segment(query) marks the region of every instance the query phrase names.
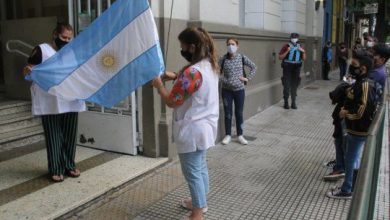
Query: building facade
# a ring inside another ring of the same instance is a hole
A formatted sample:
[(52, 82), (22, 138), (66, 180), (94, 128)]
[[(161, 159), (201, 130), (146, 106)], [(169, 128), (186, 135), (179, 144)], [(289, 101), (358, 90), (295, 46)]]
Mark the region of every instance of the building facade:
[[(180, 56), (180, 45), (177, 39), (178, 33), (188, 26), (201, 26), (210, 32), (214, 38), (220, 55), (226, 54), (225, 40), (229, 37), (236, 37), (239, 41), (239, 52), (245, 54), (258, 66), (258, 70), (253, 80), (247, 84), (244, 115), (245, 119), (278, 102), (282, 97), (282, 87), (281, 82), (282, 70), (278, 58), (278, 54), (282, 46), (289, 41), (290, 32), (298, 32), (301, 36), (301, 41), (307, 52), (307, 58), (302, 69), (301, 76), (303, 85), (320, 77), (321, 49), (323, 30), (324, 7), (322, 1), (301, 0), (150, 0), (151, 5), (159, 32), (161, 44), (165, 57), (167, 70), (177, 71), (185, 64), (185, 60)], [(50, 40), (51, 31), (57, 21), (68, 21), (75, 26), (77, 32), (88, 26), (89, 23), (114, 2), (109, 0), (53, 0), (49, 1), (37, 0), (0, 0), (0, 16), (1, 20), (0, 33), (1, 46), (0, 63), (1, 70), (0, 77), (4, 85), (6, 96), (10, 98), (21, 99), (29, 99), (28, 83), (24, 81), (19, 73), (25, 62), (25, 57), (10, 52), (4, 47), (9, 40), (17, 39), (32, 45), (36, 45), (41, 42)], [(144, 86), (137, 94), (137, 129), (139, 133), (139, 143), (142, 147), (144, 155), (152, 157), (175, 157), (176, 151), (171, 139), (171, 114), (172, 110), (164, 106), (157, 92), (149, 86)], [(220, 121), (220, 138), (223, 134), (223, 120)], [(28, 54), (29, 48), (23, 48), (24, 52)], [(221, 118), (223, 119), (223, 113), (221, 104)], [(168, 83), (168, 87), (173, 85)]]
[[(303, 84), (320, 77), (321, 49), (323, 26), (324, 9), (321, 2), (301, 0), (218, 0), (209, 1), (203, 0), (196, 1), (188, 0), (173, 1), (161, 0), (152, 2), (152, 6), (159, 28), (164, 50), (166, 51), (167, 69), (172, 70), (178, 70), (186, 63), (180, 56), (180, 47), (177, 38), (178, 33), (188, 26), (201, 26), (210, 32), (216, 41), (220, 56), (226, 53), (225, 40), (229, 37), (236, 37), (239, 41), (239, 52), (245, 54), (253, 60), (259, 68), (253, 80), (247, 84), (244, 117), (248, 118), (260, 111), (277, 102), (282, 98), (282, 89), (281, 80), (282, 70), (277, 56), (283, 44), (289, 41), (290, 32), (297, 32), (301, 34), (301, 39), (308, 54), (301, 75)], [(154, 137), (160, 137), (157, 144), (157, 140), (149, 139), (156, 142), (147, 144), (144, 138), (144, 145), (160, 145), (161, 154), (168, 152), (169, 156), (175, 155), (174, 144), (170, 143), (171, 132), (171, 110), (163, 107), (157, 94), (151, 89), (144, 89), (143, 94), (148, 93), (148, 98), (153, 98), (154, 106), (161, 106), (157, 108), (143, 108), (143, 115), (154, 115), (156, 125), (148, 130), (156, 133)], [(223, 120), (220, 120), (220, 137), (224, 136), (223, 129)], [(220, 118), (223, 118), (222, 104)]]

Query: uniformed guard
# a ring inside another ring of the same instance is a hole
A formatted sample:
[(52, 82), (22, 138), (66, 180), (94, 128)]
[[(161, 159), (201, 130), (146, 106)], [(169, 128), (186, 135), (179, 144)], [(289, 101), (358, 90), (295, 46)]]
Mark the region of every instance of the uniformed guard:
[(300, 71), (302, 64), (303, 60), (305, 60), (306, 56), (304, 48), (300, 45), (299, 38), (299, 33), (291, 33), (290, 38), (290, 42), (284, 45), (279, 53), (279, 59), (282, 60), (283, 75), (281, 79), (282, 80), (283, 88), (284, 108), (289, 110), (289, 105), (288, 100), (291, 92), (291, 109), (297, 109), (296, 100), (297, 92), (297, 88), (300, 82)]

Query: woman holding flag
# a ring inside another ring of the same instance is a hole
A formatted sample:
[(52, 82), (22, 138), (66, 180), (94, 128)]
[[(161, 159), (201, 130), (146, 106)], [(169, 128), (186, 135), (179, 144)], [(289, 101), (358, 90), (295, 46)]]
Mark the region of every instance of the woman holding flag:
[[(48, 93), (40, 88), (37, 84), (33, 83), (31, 87), (32, 107), (32, 113), (36, 116), (41, 116), (43, 125), (46, 143), (49, 173), (52, 181), (61, 183), (64, 179), (64, 174), (72, 177), (76, 177), (80, 176), (80, 170), (76, 168), (75, 159), (76, 143), (78, 112), (85, 111), (86, 107), (84, 101), (68, 101)], [(37, 65), (48, 59), (69, 42), (73, 37), (73, 28), (68, 24), (62, 23), (58, 23), (53, 33), (53, 42), (49, 44), (45, 43), (36, 46), (28, 60), (28, 65), (24, 68), (23, 73), (26, 77), (32, 70), (33, 66)]]
[[(203, 219), (203, 213), (207, 211), (207, 204), (206, 197), (209, 190), (208, 167), (207, 169), (206, 155), (207, 149), (215, 145), (219, 113), (218, 85), (219, 77), (218, 63), (217, 56), (213, 40), (206, 30), (199, 28), (187, 28), (179, 34), (178, 38), (181, 45), (181, 55), (190, 63), (183, 67), (177, 76), (169, 72), (165, 73), (162, 77), (158, 77), (153, 80), (153, 85), (158, 91), (167, 106), (173, 108), (173, 132), (174, 142), (176, 143), (183, 174), (188, 184), (191, 196), (190, 198), (186, 198), (181, 201), (181, 206), (192, 211), (188, 219)], [(169, 91), (165, 88), (161, 78), (170, 79), (177, 79), (171, 91)]]

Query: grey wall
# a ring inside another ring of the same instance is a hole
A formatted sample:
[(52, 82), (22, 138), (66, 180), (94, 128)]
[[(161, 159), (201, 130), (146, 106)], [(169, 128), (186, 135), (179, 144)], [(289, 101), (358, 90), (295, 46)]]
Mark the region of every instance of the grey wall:
[[(166, 61), (167, 70), (178, 71), (186, 62), (180, 55), (180, 45), (177, 39), (179, 33), (188, 26), (201, 26), (210, 32), (214, 38), (220, 55), (226, 54), (226, 49), (225, 42), (227, 37), (236, 37), (239, 41), (239, 52), (245, 54), (258, 65), (258, 70), (253, 80), (247, 84), (244, 114), (245, 119), (280, 101), (282, 97), (282, 87), (280, 79), (282, 75), (282, 70), (277, 56), (281, 48), (289, 39), (289, 34), (275, 32), (263, 31), (220, 24), (200, 22), (187, 22), (183, 20), (172, 20), (170, 33), (168, 38), (168, 33), (169, 21), (166, 19), (156, 19), (160, 34), (160, 39), (162, 43), (162, 47), (164, 51), (168, 50)], [(154, 142), (152, 146), (148, 146), (144, 141), (144, 148), (154, 148), (159, 149), (159, 154), (153, 156), (168, 156), (173, 159), (176, 155), (176, 150), (171, 138), (171, 114), (172, 110), (160, 105), (160, 111), (155, 111), (153, 116), (155, 119), (154, 125), (158, 127), (157, 131), (154, 130), (154, 126), (148, 130), (148, 125), (144, 124), (144, 134), (154, 133), (159, 141)], [(317, 38), (301, 36), (301, 40), (307, 52), (307, 59), (301, 71), (302, 82), (301, 87), (315, 79), (320, 77), (320, 68), (318, 68), (320, 57), (320, 45), (321, 39)], [(155, 102), (151, 102), (152, 97), (148, 95), (148, 102), (144, 102), (143, 109), (149, 109), (143, 111), (145, 116), (146, 111), (152, 111), (154, 105), (161, 102), (161, 100), (156, 92), (153, 98)], [(219, 139), (223, 137), (224, 133), (223, 116), (223, 108), (221, 103), (220, 114)], [(170, 82), (165, 85), (170, 89), (172, 85)], [(144, 136), (144, 138), (152, 138), (152, 136)], [(170, 45), (166, 48), (167, 43)]]

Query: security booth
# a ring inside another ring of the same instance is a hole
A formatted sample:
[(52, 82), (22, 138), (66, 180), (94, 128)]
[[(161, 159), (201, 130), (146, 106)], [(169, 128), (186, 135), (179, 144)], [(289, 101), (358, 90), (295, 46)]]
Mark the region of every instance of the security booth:
[[(40, 0), (0, 0), (0, 43), (1, 47), (0, 54), (0, 82), (3, 86), (4, 94), (7, 99), (22, 100), (30, 100), (30, 82), (24, 80), (21, 71), (26, 64), (26, 60), (35, 45), (45, 42), (52, 42), (52, 33), (54, 28), (58, 22), (68, 21), (74, 28), (76, 36), (86, 28), (95, 19), (116, 0), (52, 0), (48, 1)], [(139, 134), (142, 129), (141, 118), (142, 114), (137, 108), (142, 101), (142, 89), (139, 89), (124, 100), (112, 108), (107, 108), (91, 103), (87, 103), (88, 111), (79, 114), (78, 137), (78, 145), (131, 155), (136, 155), (142, 150), (140, 142), (141, 139)]]

